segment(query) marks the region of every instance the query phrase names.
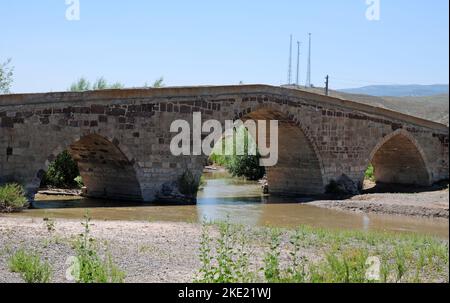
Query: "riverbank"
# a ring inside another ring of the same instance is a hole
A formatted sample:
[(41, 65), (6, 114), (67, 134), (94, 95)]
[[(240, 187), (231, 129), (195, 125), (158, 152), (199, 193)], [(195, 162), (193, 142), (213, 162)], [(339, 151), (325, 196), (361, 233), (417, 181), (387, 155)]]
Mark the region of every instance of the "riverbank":
[[(104, 253), (106, 248), (116, 263), (126, 274), (125, 282), (191, 282), (195, 280), (202, 265), (199, 259), (203, 226), (199, 224), (160, 222), (148, 222), (106, 221), (94, 220), (91, 226), (91, 232)], [(333, 253), (337, 258), (342, 253), (366, 250), (368, 254), (389, 260), (388, 264), (392, 272), (389, 280), (396, 280), (395, 265), (401, 261), (405, 269), (400, 280), (406, 282), (448, 282), (448, 241), (414, 235), (402, 235), (345, 231), (335, 231), (303, 227), (298, 233), (301, 259), (314, 263), (326, 260), (328, 254)], [(74, 255), (73, 241), (84, 230), (79, 220), (69, 220), (57, 219), (52, 222), (34, 218), (1, 216), (0, 221), (0, 283), (22, 282), (19, 274), (11, 273), (8, 267), (8, 259), (17, 250), (23, 248), (38, 254), (52, 265), (53, 273), (52, 282), (67, 282), (65, 275), (67, 268), (66, 259)], [(272, 229), (245, 227), (249, 256), (249, 268), (258, 271), (269, 248), (268, 242)], [(280, 245), (281, 250), (280, 267), (289, 267), (292, 230), (282, 230)], [(212, 225), (212, 236), (217, 235), (217, 228)], [(401, 260), (396, 259), (401, 254)]]
[(375, 193), (359, 195), (345, 200), (334, 201), (320, 200), (309, 203), (315, 206), (346, 211), (365, 213), (373, 213), (387, 215), (407, 216), (433, 218), (449, 219), (449, 189), (415, 193)]

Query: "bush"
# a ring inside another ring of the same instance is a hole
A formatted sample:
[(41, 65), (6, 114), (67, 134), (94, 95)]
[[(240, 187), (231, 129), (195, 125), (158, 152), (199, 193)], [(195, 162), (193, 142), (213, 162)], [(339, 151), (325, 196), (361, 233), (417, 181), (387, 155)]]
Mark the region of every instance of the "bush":
[(243, 177), (249, 180), (255, 181), (263, 178), (265, 174), (265, 168), (261, 166), (259, 162), (260, 158), (259, 156), (254, 156), (247, 155), (243, 156), (233, 156), (229, 162), (227, 162), (226, 167), (229, 172), (235, 177)]
[(215, 240), (209, 234), (208, 225), (204, 224), (201, 239), (199, 256), (202, 264), (196, 282), (203, 283), (248, 283), (255, 279), (249, 268), (248, 240), (242, 226), (232, 225), (228, 223), (218, 223), (219, 235)]
[(371, 163), (367, 169), (365, 173), (365, 179), (368, 180), (375, 182), (375, 170), (373, 165)]
[(183, 173), (183, 175), (178, 179), (180, 193), (187, 196), (193, 196), (197, 193), (199, 186), (199, 184), (192, 173), (188, 170)]
[(10, 271), (16, 273), (20, 273), (25, 282), (30, 283), (49, 283), (52, 274), (52, 270), (50, 265), (46, 262), (42, 262), (39, 256), (27, 253), (24, 249), (20, 249), (13, 255), (11, 257), (9, 261), (9, 267)]
[(24, 193), (23, 187), (17, 184), (7, 184), (7, 185), (0, 187), (0, 212), (12, 212), (22, 210), (26, 205), (28, 201)]
[(233, 150), (233, 155), (222, 155), (222, 151), (224, 150), (226, 145), (234, 146), (234, 137), (223, 138), (215, 147), (210, 157), (210, 161), (217, 165), (225, 167), (234, 177), (243, 177), (249, 180), (258, 180), (264, 177), (265, 173), (265, 168), (259, 165), (261, 156), (258, 152), (256, 155), (248, 155), (249, 151), (249, 145), (255, 144), (254, 140), (250, 136), (246, 128), (242, 127), (235, 130), (236, 138), (240, 138), (236, 142), (236, 144), (244, 144), (245, 155), (237, 155), (235, 150)]
[(79, 236), (75, 244), (77, 267), (74, 268), (79, 272), (74, 272), (70, 273), (75, 277), (77, 283), (123, 283), (125, 275), (114, 263), (111, 256), (109, 253), (103, 261), (98, 254), (95, 242), (95, 239), (91, 238), (90, 233), (90, 219), (88, 215), (86, 215), (86, 221), (82, 224), (84, 228), (84, 232)]
[(75, 162), (67, 151), (65, 151), (58, 155), (55, 161), (51, 163), (46, 174), (41, 182), (41, 186), (55, 187), (60, 188), (70, 188), (79, 187), (79, 182), (75, 180), (79, 177), (79, 171), (77, 163)]

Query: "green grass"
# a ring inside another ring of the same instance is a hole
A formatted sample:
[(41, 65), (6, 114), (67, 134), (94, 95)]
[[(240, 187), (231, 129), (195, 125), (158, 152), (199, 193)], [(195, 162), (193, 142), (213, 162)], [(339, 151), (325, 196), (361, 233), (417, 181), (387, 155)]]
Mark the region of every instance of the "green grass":
[[(254, 282), (287, 283), (361, 283), (384, 282), (394, 283), (425, 282), (448, 282), (449, 252), (448, 242), (430, 237), (411, 234), (394, 234), (374, 232), (350, 231), (339, 231), (302, 226), (293, 231), (268, 228), (245, 228), (224, 223), (217, 225), (204, 225), (199, 256), (202, 266), (198, 273), (197, 282), (216, 283)], [(373, 281), (366, 275), (370, 267), (369, 257), (377, 257), (380, 262), (378, 281)], [(251, 265), (256, 261), (257, 265)]]
[(32, 253), (27, 253), (24, 249), (20, 249), (10, 257), (9, 262), (9, 267), (10, 271), (15, 273), (19, 273), (25, 282), (30, 283), (49, 283), (51, 278), (52, 272), (51, 266), (46, 262), (42, 262), (39, 256)]
[(0, 212), (12, 212), (22, 210), (26, 205), (28, 201), (25, 195), (23, 187), (17, 184), (6, 184), (0, 188)]

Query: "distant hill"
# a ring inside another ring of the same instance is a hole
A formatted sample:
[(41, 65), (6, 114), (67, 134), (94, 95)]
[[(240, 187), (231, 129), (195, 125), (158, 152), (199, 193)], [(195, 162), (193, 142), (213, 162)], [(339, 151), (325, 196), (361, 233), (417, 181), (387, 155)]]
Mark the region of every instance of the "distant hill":
[(338, 90), (341, 92), (355, 94), (361, 94), (375, 96), (405, 97), (418, 97), (438, 95), (447, 94), (449, 93), (449, 85), (436, 85), (381, 85), (367, 86), (359, 88), (354, 88)]
[[(360, 94), (352, 94), (340, 91), (336, 91), (330, 90), (330, 96), (348, 100), (395, 111), (429, 120), (444, 124), (449, 126), (449, 93), (427, 96), (409, 96), (399, 97), (393, 96), (383, 97)], [(324, 88), (307, 88), (300, 87), (299, 89), (320, 94), (324, 94)], [(295, 88), (295, 87), (288, 86), (288, 87)]]

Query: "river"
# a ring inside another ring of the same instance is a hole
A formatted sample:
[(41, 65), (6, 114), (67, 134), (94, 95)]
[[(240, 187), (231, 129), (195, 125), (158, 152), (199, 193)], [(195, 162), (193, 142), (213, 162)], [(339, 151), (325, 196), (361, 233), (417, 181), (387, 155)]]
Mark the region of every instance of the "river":
[(92, 219), (103, 220), (122, 220), (153, 221), (185, 222), (220, 221), (228, 220), (234, 223), (292, 228), (301, 225), (338, 229), (370, 230), (396, 232), (404, 232), (431, 235), (445, 239), (449, 238), (449, 220), (368, 214), (350, 213), (308, 205), (307, 198), (281, 198), (262, 196), (260, 184), (230, 177), (226, 172), (209, 172), (204, 174), (206, 183), (198, 195), (198, 205), (164, 205), (132, 204), (120, 202), (88, 199), (51, 197), (38, 196), (33, 208), (16, 215), (43, 218), (72, 218), (81, 219), (85, 214), (87, 208)]

